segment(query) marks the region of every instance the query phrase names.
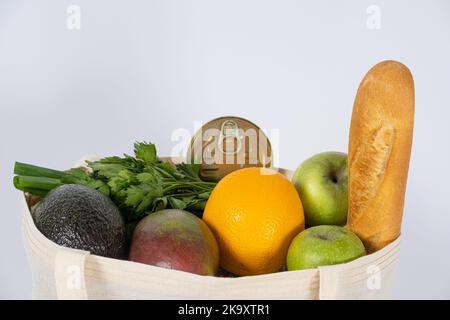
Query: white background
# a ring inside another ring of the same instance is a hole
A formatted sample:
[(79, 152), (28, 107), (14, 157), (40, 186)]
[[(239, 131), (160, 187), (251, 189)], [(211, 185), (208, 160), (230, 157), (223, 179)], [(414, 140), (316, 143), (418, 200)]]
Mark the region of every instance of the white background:
[[(449, 192), (450, 174), (450, 1), (337, 1), (239, 0), (215, 1), (211, 0), (91, 1), (36, 1), (0, 0), (0, 279), (0, 298), (30, 298), (31, 280), (20, 232), (21, 194), (13, 188), (11, 181), (14, 160), (62, 169), (68, 168), (84, 154), (113, 155), (131, 151), (134, 140), (148, 140), (156, 143), (161, 155), (169, 153), (175, 143), (171, 141), (171, 134), (176, 127), (192, 130), (195, 121), (205, 121), (221, 115), (238, 115), (250, 119), (264, 129), (280, 129), (279, 157), (282, 167), (294, 168), (310, 155), (327, 150), (346, 151), (352, 103), (360, 80), (371, 66), (384, 59), (396, 59), (408, 65), (413, 72), (416, 88), (416, 121), (403, 227), (403, 240), (395, 293), (395, 298), (450, 298), (450, 196)], [(67, 6), (75, 4), (81, 8), (81, 30), (70, 30), (66, 28)], [(366, 28), (369, 5), (378, 5), (381, 11), (381, 29), (373, 30)]]

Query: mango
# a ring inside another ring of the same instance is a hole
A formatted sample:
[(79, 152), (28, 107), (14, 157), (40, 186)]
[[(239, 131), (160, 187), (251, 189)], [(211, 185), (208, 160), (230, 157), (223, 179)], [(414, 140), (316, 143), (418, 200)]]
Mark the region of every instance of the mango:
[(165, 268), (172, 269), (203, 275), (213, 276), (217, 273), (219, 264), (219, 248), (216, 240), (213, 234), (207, 225), (200, 219), (193, 214), (183, 210), (173, 209), (166, 209), (151, 214), (140, 221), (134, 230), (129, 257), (129, 260), (142, 263)]

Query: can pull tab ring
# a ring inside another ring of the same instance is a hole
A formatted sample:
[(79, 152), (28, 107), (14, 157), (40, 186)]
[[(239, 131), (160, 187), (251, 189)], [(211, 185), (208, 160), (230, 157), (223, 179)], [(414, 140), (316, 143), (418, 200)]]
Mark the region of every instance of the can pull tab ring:
[[(218, 148), (223, 154), (230, 155), (236, 154), (240, 152), (242, 146), (242, 142), (240, 138), (239, 127), (235, 121), (229, 119), (223, 122), (221, 126), (219, 139), (218, 140)], [(228, 144), (231, 140), (233, 144), (233, 149), (228, 151)], [(237, 148), (236, 146), (234, 141), (238, 142), (237, 143)], [(225, 143), (225, 149), (223, 148)]]

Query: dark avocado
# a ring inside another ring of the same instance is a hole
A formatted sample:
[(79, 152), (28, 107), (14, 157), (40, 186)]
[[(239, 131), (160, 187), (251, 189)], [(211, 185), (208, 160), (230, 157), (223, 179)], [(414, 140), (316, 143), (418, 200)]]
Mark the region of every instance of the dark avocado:
[(126, 244), (125, 229), (124, 222), (119, 210), (110, 199), (99, 192), (93, 189), (84, 186), (72, 184), (63, 185), (53, 190), (43, 199), (37, 205), (34, 212), (34, 220), (37, 227), (46, 237), (58, 244), (67, 247), (88, 251), (92, 254), (114, 258), (124, 258)]

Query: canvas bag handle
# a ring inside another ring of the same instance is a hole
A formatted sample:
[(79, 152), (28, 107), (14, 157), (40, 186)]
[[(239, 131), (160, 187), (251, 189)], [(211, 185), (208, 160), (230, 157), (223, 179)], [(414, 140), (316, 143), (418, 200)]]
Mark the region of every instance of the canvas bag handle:
[(338, 266), (322, 266), (318, 267), (319, 271), (320, 282), (319, 291), (319, 300), (332, 300), (336, 299), (337, 295), (337, 291), (339, 276), (342, 271), (342, 268)]
[(54, 270), (56, 293), (57, 299), (64, 300), (87, 300), (88, 298), (86, 287), (85, 269), (86, 259), (90, 252), (74, 249), (64, 248), (56, 251), (54, 263)]

